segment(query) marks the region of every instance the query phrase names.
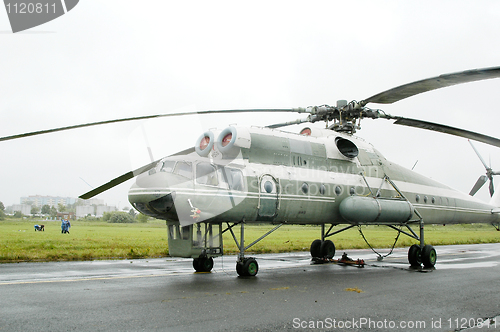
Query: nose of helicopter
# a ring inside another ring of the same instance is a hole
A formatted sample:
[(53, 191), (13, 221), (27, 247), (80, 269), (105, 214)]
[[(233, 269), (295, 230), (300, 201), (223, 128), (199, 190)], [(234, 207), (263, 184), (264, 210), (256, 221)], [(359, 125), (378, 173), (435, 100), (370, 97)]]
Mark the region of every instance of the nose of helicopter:
[(149, 173), (140, 175), (130, 189), (128, 195), (129, 202), (139, 211), (146, 215), (161, 219), (170, 219), (175, 220), (177, 215), (175, 209), (174, 203), (176, 194), (170, 187), (170, 183), (177, 182), (176, 179), (171, 179), (173, 175), (163, 172), (149, 174)]

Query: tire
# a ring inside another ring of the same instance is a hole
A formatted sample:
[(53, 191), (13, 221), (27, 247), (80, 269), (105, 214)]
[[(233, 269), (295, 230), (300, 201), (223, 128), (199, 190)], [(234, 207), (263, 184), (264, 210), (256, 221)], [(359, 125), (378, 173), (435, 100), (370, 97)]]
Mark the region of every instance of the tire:
[(253, 258), (249, 258), (245, 260), (243, 264), (243, 271), (246, 277), (247, 276), (255, 276), (258, 272), (258, 265), (257, 261)]
[(437, 260), (437, 255), (435, 250), (432, 245), (425, 245), (422, 251), (421, 258), (422, 256), (422, 262), (424, 266), (424, 267), (433, 268)]
[(331, 259), (334, 257), (335, 253), (335, 247), (334, 243), (330, 240), (326, 240), (322, 243), (321, 244), (320, 249), (321, 257), (329, 259)]
[(200, 269), (200, 259), (198, 258), (194, 258), (193, 261), (193, 268), (194, 268), (196, 272), (201, 272)]
[(410, 248), (408, 252), (408, 260), (411, 266), (416, 267), (421, 265), (421, 250), (419, 245), (415, 244), (413, 244)]
[(310, 250), (311, 255), (313, 258), (317, 258), (321, 257), (321, 240), (317, 239), (311, 243)]
[(243, 269), (243, 264), (241, 262), (237, 262), (236, 265), (236, 270), (238, 275), (241, 276), (245, 276)]
[(209, 272), (212, 270), (213, 266), (213, 258), (211, 257), (199, 257), (201, 258), (197, 258), (193, 259), (193, 267), (196, 271), (197, 272)]
[(204, 257), (200, 259), (200, 263), (199, 263), (201, 271), (202, 272), (210, 272), (212, 269), (214, 264), (213, 259), (212, 257)]

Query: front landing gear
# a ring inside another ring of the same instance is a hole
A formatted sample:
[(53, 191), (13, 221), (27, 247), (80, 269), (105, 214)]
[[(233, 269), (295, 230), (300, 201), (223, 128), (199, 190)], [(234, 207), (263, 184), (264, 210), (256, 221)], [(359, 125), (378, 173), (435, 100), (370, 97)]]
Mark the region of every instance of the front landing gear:
[[(282, 226), (284, 224), (279, 224), (271, 230), (266, 233), (250, 244), (245, 246), (244, 227), (245, 222), (244, 220), (240, 222), (230, 225), (227, 222), (228, 228), (224, 231), (229, 230), (232, 236), (235, 243), (239, 249), (239, 253), (238, 258), (236, 264), (236, 270), (239, 276), (247, 277), (248, 276), (253, 277), (258, 273), (259, 267), (257, 262), (255, 258), (249, 257), (245, 257), (244, 254), (245, 251), (263, 239)], [(240, 239), (239, 242), (232, 228), (239, 224), (240, 226)]]
[(239, 276), (252, 276), (252, 277), (256, 275), (258, 271), (258, 264), (257, 262), (254, 258), (250, 257), (248, 258), (244, 258), (236, 263), (236, 270)]

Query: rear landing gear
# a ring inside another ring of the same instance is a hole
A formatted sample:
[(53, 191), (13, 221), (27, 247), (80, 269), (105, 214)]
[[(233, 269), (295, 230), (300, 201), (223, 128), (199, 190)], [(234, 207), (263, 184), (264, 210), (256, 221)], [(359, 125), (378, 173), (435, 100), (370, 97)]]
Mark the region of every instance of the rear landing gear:
[(334, 243), (330, 240), (326, 240), (322, 241), (319, 239), (317, 239), (312, 242), (310, 249), (311, 256), (314, 258), (318, 258), (331, 259), (334, 257), (335, 253), (335, 247)]
[(426, 268), (433, 268), (437, 260), (437, 255), (435, 250), (432, 245), (424, 245), (422, 249), (420, 246), (421, 245), (413, 244), (410, 248), (408, 252), (408, 261), (412, 267), (420, 267), (422, 263)]
[(334, 243), (330, 240), (325, 240), (325, 238), (334, 235), (354, 226), (349, 226), (345, 228), (335, 232), (330, 232), (336, 224), (332, 224), (330, 228), (325, 233), (325, 224), (321, 224), (321, 239), (317, 239), (312, 242), (310, 247), (310, 251), (312, 258), (328, 259), (332, 259), (334, 257), (336, 249)]
[(430, 245), (425, 245), (422, 250), (422, 262), (425, 268), (426, 267), (434, 267), (435, 263), (436, 263), (437, 257), (436, 250)]
[(417, 267), (421, 265), (421, 249), (419, 245), (415, 244), (413, 244), (410, 248), (408, 252), (408, 260), (411, 266), (413, 267)]

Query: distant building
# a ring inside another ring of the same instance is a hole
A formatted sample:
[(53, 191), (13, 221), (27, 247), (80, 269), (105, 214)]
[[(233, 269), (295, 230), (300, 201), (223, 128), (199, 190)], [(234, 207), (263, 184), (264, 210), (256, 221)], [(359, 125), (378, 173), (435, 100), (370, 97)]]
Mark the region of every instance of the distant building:
[(118, 209), (114, 206), (100, 205), (93, 205), (85, 206), (87, 205), (76, 206), (76, 218), (83, 218), (89, 215), (97, 217), (103, 217), (104, 212), (108, 212), (115, 211)]
[(78, 200), (78, 204), (81, 205), (85, 206), (94, 205), (105, 205), (104, 200), (102, 199), (93, 198), (85, 200), (79, 198)]
[(13, 213), (17, 212), (21, 212), (24, 215), (31, 215), (31, 206), (26, 204), (17, 204), (12, 206), (12, 211)]
[(104, 212), (108, 212), (117, 211), (117, 208), (114, 206), (98, 205), (100, 206), (96, 206), (96, 217), (102, 217), (104, 213)]
[(90, 215), (92, 216), (95, 215), (95, 207), (91, 205), (89, 206), (76, 206), (76, 218), (82, 218), (87, 216)]
[(25, 204), (35, 206), (40, 208), (45, 205), (53, 206), (57, 207), (60, 204), (67, 206), (76, 203), (76, 198), (69, 197), (51, 196), (47, 196), (33, 195), (35, 196), (21, 197), (20, 202), (21, 204)]
[(75, 214), (72, 212), (59, 212), (58, 211), (57, 216), (58, 219), (71, 220), (75, 219)]

